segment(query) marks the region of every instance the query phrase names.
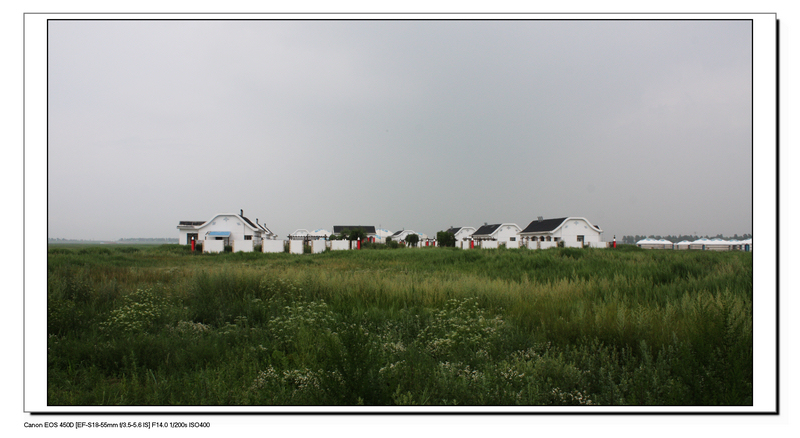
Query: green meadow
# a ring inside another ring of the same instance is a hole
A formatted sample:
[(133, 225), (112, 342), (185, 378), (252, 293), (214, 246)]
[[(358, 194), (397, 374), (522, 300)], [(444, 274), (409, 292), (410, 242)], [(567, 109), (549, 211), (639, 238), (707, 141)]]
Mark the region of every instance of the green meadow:
[(49, 245), (47, 270), (47, 399), (49, 405), (299, 405), (456, 405), (460, 406), (547, 405), (654, 405), (658, 406), (753, 405), (752, 253), (736, 252), (646, 250), (624, 245), (617, 249), (461, 250), (446, 248), (369, 249), (297, 255), (250, 253), (196, 254), (180, 245), (119, 245), (97, 246)]

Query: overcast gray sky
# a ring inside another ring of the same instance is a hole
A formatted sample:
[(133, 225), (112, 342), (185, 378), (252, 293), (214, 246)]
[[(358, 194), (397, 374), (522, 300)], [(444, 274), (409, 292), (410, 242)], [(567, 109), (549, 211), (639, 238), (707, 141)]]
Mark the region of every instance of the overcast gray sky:
[(214, 214), (241, 210), (283, 237), (297, 229), (331, 228), (340, 224), (376, 225), (395, 231), (405, 228), (432, 235), (451, 226), (478, 226), (484, 223), (514, 222), (523, 228), (537, 217), (583, 216), (603, 228), (605, 240), (630, 234), (752, 233), (752, 30), (750, 21), (200, 21), (49, 21), (48, 42), (48, 237), (114, 240), (123, 237), (176, 237), (179, 220), (209, 220)]

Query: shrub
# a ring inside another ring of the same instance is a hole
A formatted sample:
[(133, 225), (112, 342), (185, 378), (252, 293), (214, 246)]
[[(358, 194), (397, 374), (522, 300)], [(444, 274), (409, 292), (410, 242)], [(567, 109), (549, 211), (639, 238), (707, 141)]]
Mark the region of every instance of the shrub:
[(123, 297), (123, 305), (119, 308), (112, 311), (107, 320), (100, 324), (100, 329), (105, 332), (111, 334), (129, 334), (142, 332), (146, 332), (152, 329), (161, 318), (166, 306), (166, 302), (161, 295), (155, 293), (150, 289), (137, 289), (136, 291)]

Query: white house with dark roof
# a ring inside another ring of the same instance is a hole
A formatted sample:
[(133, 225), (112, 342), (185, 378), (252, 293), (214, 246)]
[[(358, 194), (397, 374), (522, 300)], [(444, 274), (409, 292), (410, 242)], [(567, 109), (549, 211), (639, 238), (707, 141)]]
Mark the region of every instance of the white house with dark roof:
[(232, 245), (237, 241), (251, 241), (255, 245), (259, 245), (263, 239), (275, 239), (276, 235), (256, 219), (255, 223), (243, 215), (243, 211), (240, 210), (240, 214), (228, 213), (218, 214), (206, 222), (196, 221), (180, 221), (177, 227), (179, 231), (179, 244), (190, 244), (192, 239), (199, 242), (210, 240), (223, 241), (223, 246)]
[(451, 227), (445, 231), (452, 234), (453, 234), (456, 242), (468, 241), (475, 232), (477, 228), (471, 227)]
[[(525, 229), (520, 232), (520, 236), (524, 243), (528, 244), (529, 248), (535, 247), (528, 242), (556, 242), (563, 241), (565, 247), (581, 247), (585, 246), (602, 247), (606, 246), (601, 237), (603, 231), (596, 225), (591, 224), (588, 220), (582, 217), (562, 217), (564, 218), (544, 219), (540, 218), (531, 222)], [(548, 246), (552, 246), (552, 244), (538, 245), (538, 247)]]
[(419, 242), (425, 242), (423, 241), (429, 237), (423, 233), (419, 233), (412, 230), (401, 230), (389, 236), (394, 242), (400, 242), (404, 241), (408, 235), (414, 234), (419, 237)]
[(375, 226), (353, 225), (334, 225), (333, 230), (333, 234), (337, 235), (341, 235), (345, 231), (360, 229), (364, 230), (366, 236), (366, 240), (374, 242), (381, 240), (376, 230)]
[(472, 239), (478, 242), (484, 242), (495, 241), (499, 244), (506, 244), (510, 242), (518, 242), (520, 230), (520, 227), (513, 223), (502, 223), (500, 224), (485, 224), (474, 231), (471, 236)]

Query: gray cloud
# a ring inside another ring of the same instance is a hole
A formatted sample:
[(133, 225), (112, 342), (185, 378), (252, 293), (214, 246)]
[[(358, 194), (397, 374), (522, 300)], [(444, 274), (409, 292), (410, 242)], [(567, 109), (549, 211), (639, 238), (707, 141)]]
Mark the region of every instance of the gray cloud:
[(284, 236), (298, 228), (327, 228), (344, 223), (375, 224), (394, 230), (405, 228), (432, 234), (451, 225), (477, 225), (487, 222), (516, 222), (523, 227), (536, 217), (585, 216), (611, 234), (739, 233), (752, 232), (752, 114), (751, 22), (743, 21), (152, 21), (51, 21), (49, 25), (48, 80), (48, 217), (50, 237), (111, 239), (142, 236), (173, 237), (178, 220), (204, 220), (219, 212), (244, 211)]

